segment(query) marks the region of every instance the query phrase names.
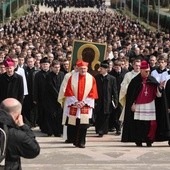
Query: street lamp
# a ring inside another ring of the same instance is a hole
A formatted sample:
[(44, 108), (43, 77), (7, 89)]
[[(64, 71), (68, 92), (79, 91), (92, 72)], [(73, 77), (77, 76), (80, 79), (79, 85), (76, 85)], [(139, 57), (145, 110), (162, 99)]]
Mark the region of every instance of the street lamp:
[(10, 22), (12, 18), (12, 4), (11, 0), (10, 1)]
[(132, 20), (133, 10), (133, 0), (131, 0), (131, 18)]
[(1, 20), (2, 18), (2, 22), (4, 25), (4, 1), (2, 0), (0, 2), (0, 9), (2, 9), (2, 17), (0, 17)]
[(138, 7), (138, 21), (140, 21), (140, 12), (141, 4), (141, 0), (139, 0), (138, 4), (139, 2)]
[(160, 0), (158, 0), (158, 19), (157, 23), (158, 33), (160, 29)]
[(17, 11), (19, 8), (19, 0), (17, 0)]
[(124, 10), (125, 12), (123, 13), (126, 13), (126, 0), (124, 0)]
[(120, 11), (122, 11), (122, 0), (120, 0)]
[(150, 0), (148, 0), (147, 8), (148, 6), (147, 11), (147, 25), (149, 28), (149, 18), (150, 6), (149, 7), (150, 3)]
[(117, 0), (116, 1), (116, 9), (117, 11), (118, 4)]
[(4, 7), (4, 1), (2, 1), (2, 22), (4, 26), (4, 18), (5, 14)]

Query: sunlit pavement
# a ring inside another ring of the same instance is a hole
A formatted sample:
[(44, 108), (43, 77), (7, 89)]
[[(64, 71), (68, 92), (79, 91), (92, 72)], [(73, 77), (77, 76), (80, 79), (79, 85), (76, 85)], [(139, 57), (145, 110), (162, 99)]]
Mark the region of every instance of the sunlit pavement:
[(41, 148), (41, 153), (37, 158), (29, 160), (27, 159), (22, 159), (22, 166), (24, 170), (34, 169), (37, 170), (98, 170), (145, 170), (166, 170), (170, 169), (170, 147), (168, 146), (168, 142), (160, 142), (154, 143), (152, 147), (146, 147), (146, 144), (143, 144), (143, 147), (136, 147), (134, 143), (120, 143), (120, 136), (115, 136), (113, 131), (102, 137), (104, 138), (100, 138), (95, 134), (94, 127), (91, 127), (88, 131), (87, 139), (86, 148), (76, 148), (71, 144), (66, 144), (61, 137), (48, 137), (40, 132), (38, 128), (34, 129), (37, 139), (40, 144)]

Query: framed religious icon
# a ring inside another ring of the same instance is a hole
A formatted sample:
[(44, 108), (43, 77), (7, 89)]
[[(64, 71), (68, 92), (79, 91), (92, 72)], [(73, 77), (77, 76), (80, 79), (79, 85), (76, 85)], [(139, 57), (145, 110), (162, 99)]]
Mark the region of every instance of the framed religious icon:
[(104, 59), (106, 54), (107, 44), (103, 43), (87, 42), (89, 41), (74, 40), (73, 45), (73, 50), (71, 63), (70, 70), (74, 64), (75, 66), (76, 61), (80, 59), (82, 59), (84, 61), (89, 63), (88, 72), (94, 75), (98, 73), (98, 69), (101, 61), (102, 62)]

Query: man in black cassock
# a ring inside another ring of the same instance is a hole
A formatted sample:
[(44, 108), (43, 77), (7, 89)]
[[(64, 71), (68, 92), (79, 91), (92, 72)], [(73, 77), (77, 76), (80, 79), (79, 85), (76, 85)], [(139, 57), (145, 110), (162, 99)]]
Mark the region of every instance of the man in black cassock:
[[(111, 131), (112, 132), (114, 128), (116, 128), (116, 132), (115, 135), (120, 135), (121, 133), (121, 122), (119, 120), (120, 115), (121, 115), (122, 110), (122, 106), (118, 101), (118, 105), (116, 109), (115, 107), (110, 115), (109, 122), (109, 131)], [(116, 79), (117, 88), (118, 94), (120, 93), (121, 84), (123, 80), (125, 75), (128, 71), (125, 69), (121, 67), (122, 63), (122, 61), (120, 60), (115, 60), (113, 65), (114, 65), (112, 70), (108, 73), (111, 75), (115, 77)]]
[(60, 137), (62, 133), (63, 129), (62, 124), (62, 111), (61, 104), (57, 101), (60, 88), (62, 82), (64, 77), (64, 73), (60, 71), (60, 62), (55, 60), (54, 59), (51, 65), (51, 70), (52, 70), (47, 76), (47, 85), (45, 90), (46, 102), (45, 109), (46, 107), (46, 112), (45, 112), (47, 119), (47, 126), (49, 135), (53, 135), (57, 137)]
[[(165, 90), (166, 97), (167, 99), (168, 109), (170, 109), (170, 70), (166, 73), (168, 73), (167, 79), (168, 78), (166, 83)], [(170, 110), (169, 111), (170, 113)]]
[(144, 141), (148, 147), (151, 146), (154, 141), (162, 141), (169, 140), (170, 136), (170, 125), (168, 117), (167, 109), (163, 86), (164, 86), (164, 82), (159, 84), (154, 77), (149, 75), (150, 69), (149, 64), (145, 61), (141, 61), (141, 73), (136, 76), (136, 77), (132, 79), (128, 87), (126, 98), (125, 115), (124, 119), (124, 123), (121, 142), (135, 142), (137, 146), (141, 146)]
[(41, 67), (41, 71), (35, 74), (34, 87), (33, 99), (35, 104), (37, 104), (38, 108), (38, 125), (40, 126), (41, 132), (48, 134), (49, 133), (47, 127), (47, 123), (45, 115), (45, 108), (46, 102), (45, 89), (47, 85), (47, 80), (46, 78), (50, 71), (49, 69), (50, 65), (50, 62), (47, 57), (45, 57), (40, 60)]
[[(100, 74), (96, 75), (95, 79), (96, 79), (98, 94), (98, 99), (96, 100), (95, 111), (94, 109), (95, 117), (95, 129), (97, 134), (99, 134), (99, 137), (102, 137), (103, 135), (108, 133), (108, 128), (109, 118), (110, 114), (115, 107), (117, 106), (118, 102), (118, 95), (117, 90), (116, 81), (115, 77), (112, 76), (107, 73), (108, 72), (109, 64), (106, 60), (102, 62), (100, 66)], [(118, 124), (116, 128), (118, 129)]]
[[(165, 93), (167, 104), (168, 110), (169, 120), (170, 122), (170, 70), (166, 72), (168, 73), (167, 79), (166, 82), (167, 80), (165, 88)], [(169, 140), (169, 146), (170, 144), (170, 138)]]
[(37, 122), (37, 108), (35, 104), (33, 102), (33, 98), (34, 86), (33, 88), (34, 83), (35, 75), (39, 70), (34, 66), (35, 60), (33, 57), (29, 57), (28, 59), (27, 57), (27, 65), (25, 69), (25, 73), (27, 82), (28, 91), (28, 95), (25, 96), (22, 109), (22, 115), (23, 113), (25, 123), (26, 123), (31, 126), (35, 127)]

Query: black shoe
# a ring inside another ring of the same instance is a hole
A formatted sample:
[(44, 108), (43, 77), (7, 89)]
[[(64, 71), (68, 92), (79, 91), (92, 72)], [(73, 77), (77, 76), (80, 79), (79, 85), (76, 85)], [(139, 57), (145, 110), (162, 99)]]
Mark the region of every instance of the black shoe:
[(170, 147), (170, 141), (169, 139), (168, 144)]
[(73, 144), (75, 147), (79, 147), (79, 145), (77, 143), (73, 142)]
[(53, 136), (57, 137), (61, 137), (61, 134), (56, 134)]
[(147, 147), (152, 147), (152, 143), (150, 142), (148, 142), (146, 143)]
[(103, 137), (103, 134), (99, 134), (98, 137)]
[(65, 143), (74, 143), (69, 140), (65, 140)]
[(121, 135), (121, 132), (120, 131), (116, 131), (115, 135), (117, 136)]
[(136, 142), (136, 144), (135, 142), (136, 146), (140, 147), (144, 146), (142, 144), (142, 142)]
[(116, 130), (112, 128), (111, 128), (107, 130), (110, 132), (114, 132)]
[(147, 147), (151, 147), (153, 142), (149, 139), (147, 139), (146, 144)]
[(81, 144), (77, 147), (81, 148), (85, 148), (85, 145)]

